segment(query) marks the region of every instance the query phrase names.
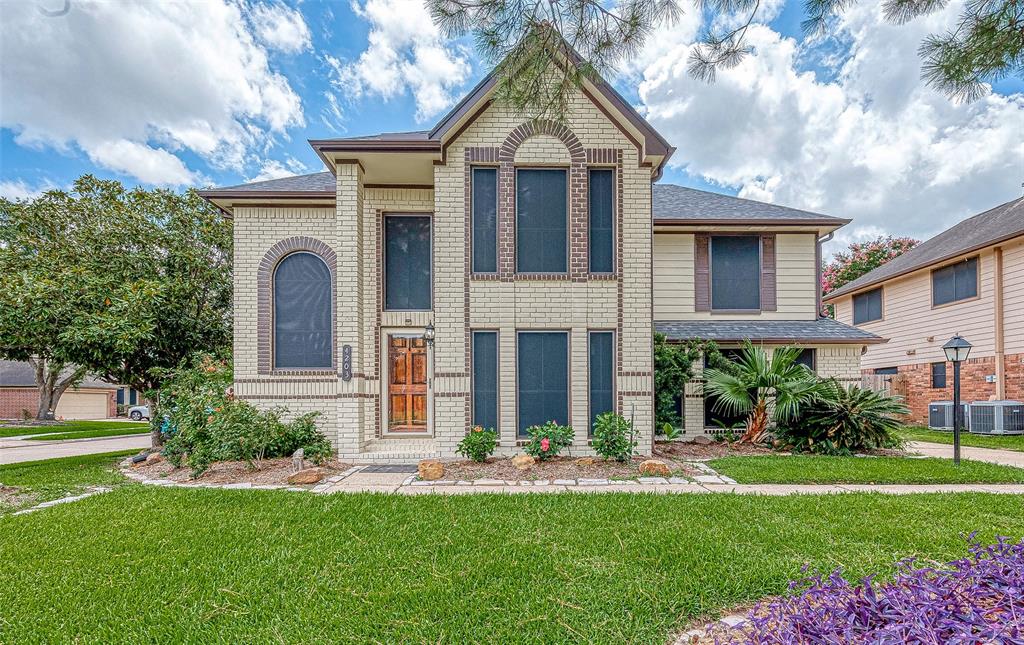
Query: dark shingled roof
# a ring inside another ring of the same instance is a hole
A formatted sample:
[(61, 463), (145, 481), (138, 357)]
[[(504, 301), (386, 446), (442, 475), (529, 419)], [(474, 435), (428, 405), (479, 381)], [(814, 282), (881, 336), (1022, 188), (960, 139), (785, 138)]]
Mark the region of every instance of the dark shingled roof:
[[(36, 387), (34, 368), (27, 362), (4, 360), (0, 360), (0, 387)], [(117, 389), (117, 386), (101, 381), (86, 377), (78, 387), (85, 388)], [(69, 367), (61, 376), (67, 375), (70, 371)]]
[(738, 221), (757, 223), (776, 223), (783, 221), (798, 224), (829, 224), (839, 226), (846, 224), (849, 220), (782, 206), (669, 184), (653, 184), (653, 216), (656, 223), (687, 223), (691, 221), (728, 223)]
[(816, 320), (773, 320), (767, 321), (717, 320), (656, 321), (654, 325), (657, 332), (664, 333), (669, 340), (703, 339), (724, 342), (748, 340), (755, 342), (774, 342), (808, 344), (812, 343), (873, 344), (885, 342), (883, 338), (829, 318), (820, 318)]
[(236, 192), (252, 192), (256, 193), (271, 192), (326, 192), (334, 194), (336, 190), (336, 179), (333, 173), (329, 171), (281, 178), (200, 191), (200, 194), (229, 191)]
[(830, 300), (876, 284), (999, 242), (1024, 234), (1024, 198), (1019, 198), (969, 218), (963, 221), (877, 268), (827, 295), (825, 299)]

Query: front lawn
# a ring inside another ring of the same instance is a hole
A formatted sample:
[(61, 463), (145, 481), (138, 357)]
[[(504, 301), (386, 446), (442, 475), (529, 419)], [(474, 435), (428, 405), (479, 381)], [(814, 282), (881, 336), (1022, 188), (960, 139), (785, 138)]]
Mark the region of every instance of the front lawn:
[(664, 643), (693, 618), (787, 590), (787, 580), (800, 578), (802, 565), (829, 572), (840, 565), (852, 580), (872, 572), (891, 576), (895, 560), (910, 555), (945, 561), (966, 555), (964, 534), (980, 528), (979, 540), (1024, 536), (1024, 498), (979, 494), (893, 496), (857, 494), (825, 496), (757, 497), (730, 495), (546, 494), (449, 496), (317, 495), (279, 491), (177, 489), (125, 486), (111, 493), (29, 515), (0, 519), (0, 634), (8, 642), (432, 642), (595, 642)]
[(109, 486), (125, 482), (124, 477), (117, 471), (116, 464), (125, 457), (138, 451), (125, 451), (24, 462), (0, 466), (0, 515), (43, 502), (75, 494), (90, 486)]
[[(963, 431), (961, 435), (961, 446), (1010, 450), (1024, 452), (1024, 435), (979, 435)], [(925, 427), (905, 426), (899, 432), (900, 436), (907, 441), (918, 441), (953, 445), (953, 435), (951, 431), (947, 432), (932, 430)]]
[(819, 484), (937, 484), (960, 483), (1024, 483), (1024, 469), (982, 462), (963, 460), (958, 468), (951, 459), (892, 457), (841, 457), (801, 455), (727, 457), (710, 461), (708, 466), (740, 483)]
[(39, 435), (33, 440), (57, 440), (104, 437), (147, 433), (151, 430), (148, 423), (143, 423), (120, 421), (99, 421), (79, 420), (36, 426), (25, 425), (21, 424), (15, 425), (0, 426), (0, 438), (29, 435)]

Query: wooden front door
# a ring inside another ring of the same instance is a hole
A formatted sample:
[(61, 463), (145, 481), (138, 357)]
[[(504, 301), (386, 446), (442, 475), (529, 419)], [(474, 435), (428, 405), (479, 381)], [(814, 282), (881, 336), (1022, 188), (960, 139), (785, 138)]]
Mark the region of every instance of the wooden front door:
[(427, 433), (427, 364), (426, 341), (421, 337), (399, 336), (388, 336), (389, 355), (388, 414), (388, 432), (401, 433)]

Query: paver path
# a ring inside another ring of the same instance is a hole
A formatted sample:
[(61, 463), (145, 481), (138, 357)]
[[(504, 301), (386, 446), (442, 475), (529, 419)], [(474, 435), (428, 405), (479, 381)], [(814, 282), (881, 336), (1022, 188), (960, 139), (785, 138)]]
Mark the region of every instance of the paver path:
[[(961, 458), (970, 460), (981, 461), (1024, 468), (1024, 452), (986, 448), (969, 447), (961, 446)], [(936, 443), (912, 441), (908, 443), (907, 450), (920, 453), (929, 457), (952, 459), (954, 446)]]
[(0, 439), (0, 464), (7, 464), (63, 457), (77, 456), (133, 449), (142, 449), (151, 446), (151, 438), (149, 433), (125, 436), (57, 441), (34, 441), (19, 439)]

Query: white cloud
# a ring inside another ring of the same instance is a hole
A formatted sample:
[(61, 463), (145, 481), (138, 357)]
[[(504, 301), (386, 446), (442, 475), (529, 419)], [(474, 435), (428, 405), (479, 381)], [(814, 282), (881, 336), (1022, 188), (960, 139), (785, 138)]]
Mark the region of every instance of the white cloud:
[(305, 165), (292, 157), (288, 157), (284, 162), (274, 159), (267, 159), (261, 164), (260, 171), (249, 181), (261, 181), (281, 178), (293, 176), (307, 171)]
[(326, 55), (325, 60), (331, 71), (332, 85), (355, 100), (365, 95), (379, 96), (386, 100), (407, 92), (413, 93), (416, 105), (416, 119), (421, 122), (434, 117), (454, 102), (453, 90), (460, 87), (468, 78), (471, 70), (467, 52), (462, 47), (445, 45), (422, 0), (367, 0), (365, 4), (353, 3), (352, 8), (355, 13), (371, 23), (368, 48), (354, 61), (344, 61)]
[(296, 53), (312, 48), (310, 31), (300, 11), (289, 7), (282, 3), (276, 2), (271, 4), (260, 3), (252, 7), (250, 16), (257, 36), (261, 42), (274, 49), (287, 53)]
[(22, 179), (0, 180), (0, 196), (9, 200), (17, 200), (32, 199), (40, 195), (47, 190), (57, 188), (54, 184), (48, 181), (44, 181), (38, 185), (32, 186)]
[(1019, 196), (1024, 170), (1024, 95), (991, 95), (973, 104), (957, 105), (921, 83), (917, 48), (924, 35), (949, 27), (962, 7), (954, 1), (944, 12), (898, 27), (885, 23), (877, 4), (853, 6), (838, 23), (842, 44), (849, 48), (830, 82), (822, 81), (811, 71), (799, 71), (802, 58), (836, 42), (799, 44), (762, 25), (752, 25), (747, 38), (756, 51), (735, 69), (720, 72), (716, 83), (708, 85), (691, 78), (685, 70), (692, 38), (660, 38), (661, 53), (643, 69), (639, 93), (649, 119), (678, 149), (671, 163), (707, 180), (737, 189), (740, 195), (855, 219), (842, 236), (850, 242), (883, 232), (925, 238), (970, 215)]
[(267, 150), (288, 128), (305, 124), (300, 100), (285, 78), (270, 68), (266, 51), (256, 40), (243, 16), (243, 6), (227, 0), (200, 2), (94, 2), (74, 0), (67, 15), (48, 17), (33, 3), (4, 3), (0, 34), (0, 82), (5, 90), (0, 125), (13, 129), (18, 145), (55, 148), (64, 152), (80, 147), (94, 162), (150, 183), (176, 185), (200, 179), (176, 154), (189, 151), (218, 168), (241, 168), (251, 150)]

